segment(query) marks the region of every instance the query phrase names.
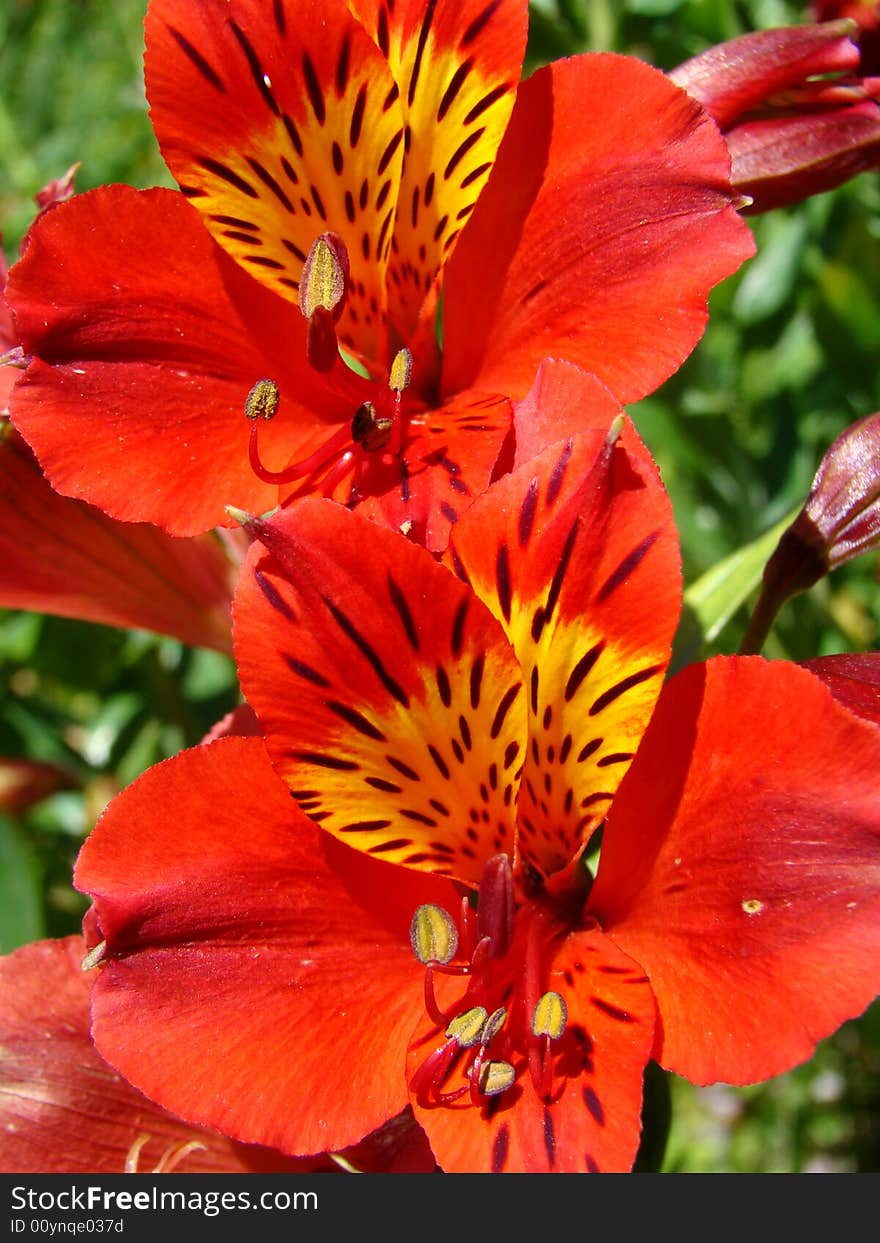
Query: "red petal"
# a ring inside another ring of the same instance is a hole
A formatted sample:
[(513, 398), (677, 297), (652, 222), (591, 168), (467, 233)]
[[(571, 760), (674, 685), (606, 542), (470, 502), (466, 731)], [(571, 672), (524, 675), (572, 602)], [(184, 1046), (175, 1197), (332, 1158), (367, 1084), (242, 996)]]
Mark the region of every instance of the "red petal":
[(148, 525), (116, 522), (94, 507), (62, 497), (49, 487), (21, 439), (9, 434), (0, 443), (0, 605), (84, 619), (122, 627), (139, 627), (172, 635), (186, 643), (228, 651), (231, 646), (230, 601), (234, 568), (214, 536), (175, 539)]
[[(179, 1173), (232, 1173), (310, 1170), (315, 1164), (294, 1161), (273, 1150), (242, 1145), (214, 1133), (184, 1123), (141, 1095), (100, 1058), (90, 1038), (88, 999), (92, 978), (80, 970), (86, 947), (78, 936), (28, 945), (0, 960), (3, 1003), (0, 1013), (0, 1039), (4, 1052), (0, 1077), (0, 1165), (6, 1173), (123, 1173), (130, 1157), (142, 1172), (180, 1154), (184, 1159), (172, 1167)], [(184, 1145), (199, 1145), (185, 1153)], [(138, 1139), (146, 1141), (135, 1151)]]
[(351, 846), (399, 863), (478, 883), (486, 857), (512, 848), (516, 759), (525, 743), (525, 710), (520, 671), (499, 627), (470, 592), (424, 550), (331, 502), (304, 501), (254, 530), (271, 555), (254, 551), (243, 572), (235, 604), (237, 658), (244, 692), (260, 718), (272, 760), (307, 814)]
[(643, 744), (608, 817), (597, 880), (588, 906), (623, 950), (644, 965), (655, 993), (661, 1022), (656, 1055), (663, 1065), (695, 1081), (753, 1082), (784, 1071), (810, 1056), (816, 1043), (863, 1010), (876, 994), (880, 956), (880, 839), (880, 742), (876, 730), (838, 705), (818, 679), (795, 666), (749, 658), (720, 658), (682, 671), (666, 688)]
[(603, 815), (637, 747), (660, 692), (680, 607), (680, 564), (671, 508), (652, 461), (629, 425), (612, 448), (603, 433), (588, 433), (553, 447), (497, 483), (455, 525), (447, 558), (502, 623), (520, 662), (529, 693), (529, 742), (518, 805), (521, 850), (544, 874), (563, 868), (578, 852)]
[(352, 1169), (359, 1172), (405, 1173), (435, 1173), (436, 1164), (425, 1134), (415, 1121), (411, 1109), (407, 1109), (358, 1144), (345, 1150), (341, 1155)]
[(825, 682), (836, 699), (858, 715), (880, 725), (880, 652), (834, 655), (803, 662), (805, 668)]
[(616, 398), (597, 378), (564, 361), (556, 359), (544, 359), (532, 386), (523, 399), (514, 404), (515, 448), (514, 466), (521, 466), (538, 455), (549, 445), (588, 430), (597, 430), (605, 434), (623, 410)]
[(183, 197), (169, 190), (139, 191), (112, 185), (78, 197), (51, 210), (34, 226), (24, 258), (11, 270), (7, 294), (16, 314), (24, 350), (35, 358), (11, 397), (13, 420), (37, 454), (53, 486), (64, 494), (86, 500), (123, 521), (151, 521), (176, 534), (192, 534), (227, 522), (225, 504), (260, 513), (278, 503), (278, 488), (258, 481), (247, 462), (249, 426), (242, 409), (251, 385), (261, 377), (276, 379), (283, 393), (282, 409), (267, 429), (270, 459), (304, 456), (329, 417), (338, 412), (305, 365), (304, 323), (300, 313), (250, 279), (216, 247)]
[[(548, 1107), (534, 1092), (524, 1058), (516, 1059), (517, 1080), (514, 1086), (482, 1108), (473, 1107), (467, 1094), (451, 1105), (425, 1108), (414, 1102), (415, 1115), (426, 1132), (440, 1167), (449, 1172), (619, 1172), (631, 1169), (639, 1143), (642, 1078), (654, 1039), (654, 1002), (642, 970), (598, 932), (575, 932), (564, 938), (549, 966), (551, 986), (564, 997), (569, 1017), (563, 1038), (553, 1045), (555, 1087), (562, 1095)], [(409, 1062), (410, 1075), (424, 1059), (431, 1047), (418, 1041), (412, 1046)], [(452, 1079), (443, 1090), (455, 1087)]]
[(452, 886), (364, 858), (327, 838), (299, 815), (256, 739), (227, 739), (196, 748), (150, 770), (113, 801), (84, 847), (76, 869), (76, 884), (95, 898), (98, 926), (108, 946), (93, 992), (93, 1036), (103, 1055), (144, 1091), (180, 1115), (243, 1139), (304, 1153), (338, 1149), (355, 1142), (401, 1110), (406, 1101), (403, 1052), (422, 1005), (422, 970), (410, 951), (407, 927), (420, 902), (454, 903)]
[[(542, 357), (564, 356), (598, 377), (624, 402), (644, 395), (677, 369), (704, 331), (708, 291), (754, 252), (751, 236), (730, 205), (729, 157), (720, 133), (699, 107), (658, 72), (633, 58), (589, 54), (540, 69), (522, 88), (493, 173), (449, 266), (444, 307), (445, 338), (444, 385), (447, 392), (473, 383), (518, 397), (526, 392)], [(584, 100), (590, 100), (589, 125), (582, 124)]]
[(258, 719), (252, 709), (246, 704), (242, 704), (234, 709), (215, 724), (202, 740), (202, 744), (207, 744), (221, 738), (232, 736), (237, 737), (262, 737), (262, 732)]

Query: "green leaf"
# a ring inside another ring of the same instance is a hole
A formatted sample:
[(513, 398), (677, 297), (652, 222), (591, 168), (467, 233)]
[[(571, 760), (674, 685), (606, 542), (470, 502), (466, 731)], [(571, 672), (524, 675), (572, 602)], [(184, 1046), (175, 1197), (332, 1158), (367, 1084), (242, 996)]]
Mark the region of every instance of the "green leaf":
[(629, 12), (642, 16), (651, 17), (666, 16), (681, 8), (684, 0), (626, 0), (626, 7)]
[(803, 215), (785, 216), (770, 216), (761, 219), (757, 230), (758, 253), (746, 268), (736, 290), (732, 308), (735, 319), (743, 324), (755, 324), (777, 313), (789, 300), (802, 273), (803, 254), (809, 224)]
[(697, 657), (701, 646), (714, 641), (731, 618), (760, 583), (764, 567), (779, 539), (798, 511), (798, 507), (753, 541), (723, 559), (697, 579), (684, 593), (684, 612), (676, 643), (676, 668)]
[(12, 822), (6, 817), (0, 814), (0, 951), (7, 954), (19, 946), (45, 936), (46, 930), (43, 918), (40, 868), (36, 858)]

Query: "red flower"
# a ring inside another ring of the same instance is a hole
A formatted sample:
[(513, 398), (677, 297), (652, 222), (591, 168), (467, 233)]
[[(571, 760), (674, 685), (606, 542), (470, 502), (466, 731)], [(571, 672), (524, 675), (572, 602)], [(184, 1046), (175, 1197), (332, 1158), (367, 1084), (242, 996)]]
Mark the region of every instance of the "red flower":
[(349, 1167), (361, 1170), (430, 1172), (434, 1165), (424, 1138), (407, 1113), (344, 1154), (345, 1168), (328, 1156), (301, 1161), (262, 1146), (238, 1144), (226, 1137), (183, 1122), (137, 1092), (100, 1058), (89, 1035), (89, 992), (93, 977), (82, 970), (86, 947), (79, 936), (34, 943), (0, 959), (0, 1035), (4, 1052), (0, 1077), (0, 1165), (5, 1173), (71, 1173), (176, 1172), (197, 1173), (336, 1172)]
[[(352, 1141), (410, 1102), (444, 1170), (628, 1170), (638, 1146), (642, 1072), (649, 1057), (697, 1082), (752, 1082), (788, 1069), (873, 998), (878, 981), (879, 736), (804, 669), (756, 658), (722, 658), (686, 669), (663, 686), (680, 600), (677, 545), (668, 501), (649, 457), (628, 424), (618, 439), (601, 428), (555, 445), (494, 485), (456, 524), (445, 566), (405, 539), (327, 501), (306, 500), (254, 530), (267, 549), (253, 548), (236, 597), (237, 649), (243, 684), (266, 738), (227, 738), (183, 754), (149, 772), (113, 802), (82, 851), (75, 882), (90, 895), (105, 957), (93, 993), (94, 1038), (103, 1055), (144, 1090), (185, 1117), (298, 1154)], [(605, 821), (596, 883), (581, 858)], [(531, 406), (551, 419), (539, 392)]]
[(7, 424), (0, 421), (0, 607), (31, 610), (125, 627), (139, 627), (174, 636), (186, 643), (230, 651), (230, 605), (236, 564), (211, 533), (188, 539), (175, 538), (149, 525), (117, 522), (95, 507), (56, 494), (43, 477), (28, 448)]
[[(11, 275), (10, 293), (30, 367), (14, 398), (13, 416), (56, 489), (97, 504), (119, 519), (155, 522), (180, 535), (228, 522), (226, 504), (262, 513), (291, 495), (318, 491), (367, 508), (437, 549), (445, 546), (450, 522), (486, 487), (510, 427), (510, 399), (524, 395), (543, 356), (559, 353), (594, 373), (623, 401), (643, 396), (675, 370), (702, 334), (708, 290), (752, 253), (752, 240), (731, 205), (728, 154), (712, 122), (663, 76), (633, 58), (580, 56), (544, 68), (518, 88), (526, 30), (525, 0), (443, 0), (395, 5), (319, 0), (152, 0), (146, 22), (146, 78), (154, 129), (182, 192), (105, 187), (61, 207), (32, 231), (26, 255)], [(344, 301), (334, 294), (333, 315), (315, 295), (305, 298), (308, 326), (297, 305), (303, 265), (318, 237), (334, 236)], [(270, 423), (259, 422), (258, 476), (249, 465), (244, 399), (259, 379), (277, 384), (281, 405)], [(371, 378), (358, 377), (325, 347), (331, 329)], [(440, 359), (434, 325), (442, 287), (444, 347)]]
[(725, 132), (732, 159), (732, 183), (752, 200), (743, 210), (756, 213), (797, 202), (840, 185), (855, 175), (880, 164), (880, 80), (859, 76), (860, 51), (850, 38), (856, 26), (848, 20), (817, 25), (769, 30), (742, 36), (709, 49), (673, 70), (669, 76), (698, 100)]
[(297, 1163), (279, 1153), (238, 1144), (223, 1136), (187, 1125), (135, 1091), (98, 1056), (89, 1035), (88, 997), (91, 979), (80, 969), (86, 950), (80, 937), (34, 943), (0, 959), (3, 1002), (0, 1006), (0, 1036), (4, 1051), (0, 1081), (0, 1165), (6, 1173), (126, 1172), (148, 1169), (228, 1173), (297, 1169)]

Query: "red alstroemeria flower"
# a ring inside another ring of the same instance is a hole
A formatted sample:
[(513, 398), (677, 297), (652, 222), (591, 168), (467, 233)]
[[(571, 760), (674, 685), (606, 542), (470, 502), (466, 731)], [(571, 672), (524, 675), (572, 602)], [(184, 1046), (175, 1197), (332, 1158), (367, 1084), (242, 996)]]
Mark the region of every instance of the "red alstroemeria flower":
[[(510, 427), (510, 399), (524, 395), (543, 357), (558, 353), (594, 373), (623, 402), (643, 396), (676, 369), (703, 332), (708, 291), (753, 252), (751, 237), (732, 206), (728, 153), (712, 121), (665, 77), (632, 57), (585, 55), (548, 66), (518, 87), (528, 18), (526, 0), (273, 0), (151, 0), (146, 23), (146, 81), (154, 128), (183, 193), (107, 187), (79, 197), (38, 224), (9, 285), (30, 367), (14, 398), (13, 416), (56, 489), (97, 504), (119, 519), (153, 521), (180, 535), (228, 522), (226, 504), (263, 513), (291, 495), (317, 491), (367, 508), (436, 550), (445, 547), (450, 523), (487, 485)], [(281, 404), (271, 422), (256, 421), (249, 455), (244, 400), (260, 379), (276, 385)], [(356, 375), (336, 354), (335, 336), (371, 377)], [(304, 263), (320, 240), (323, 257), (300, 290)], [(443, 289), (443, 353), (438, 351), (434, 320)]]
[(119, 1173), (142, 1170), (232, 1173), (297, 1169), (297, 1163), (275, 1151), (235, 1143), (224, 1136), (189, 1126), (138, 1093), (99, 1057), (89, 1034), (88, 996), (92, 979), (80, 967), (87, 951), (80, 936), (28, 945), (0, 959), (0, 1035), (4, 1052), (0, 1076), (0, 1166), (6, 1173)]
[[(29, 944), (0, 959), (0, 1034), (4, 1055), (0, 1069), (0, 1168), (7, 1173), (69, 1173), (178, 1172), (195, 1173), (338, 1172), (342, 1167), (330, 1156), (299, 1160), (263, 1146), (240, 1144), (222, 1135), (189, 1125), (145, 1098), (100, 1058), (89, 1035), (89, 991), (94, 977), (82, 968), (87, 949), (80, 937)], [(421, 1133), (408, 1112), (342, 1155), (348, 1166), (359, 1170), (431, 1172), (434, 1163)]]
[[(260, 540), (244, 569), (235, 607), (241, 680), (266, 736), (213, 741), (151, 770), (112, 803), (81, 853), (75, 883), (91, 895), (104, 958), (93, 994), (93, 1035), (104, 1056), (154, 1097), (187, 1117), (300, 1154), (351, 1140), (410, 1102), (443, 1170), (628, 1170), (637, 1151), (643, 1067), (650, 1057), (697, 1082), (753, 1082), (791, 1067), (876, 994), (879, 951), (880, 736), (802, 668), (755, 658), (721, 658), (685, 670), (662, 686), (680, 602), (678, 554), (670, 507), (653, 465), (628, 424), (556, 444), (491, 487), (456, 524), (445, 566), (395, 533), (325, 500), (304, 500), (255, 530)], [(580, 857), (601, 821), (605, 832), (595, 884)]]

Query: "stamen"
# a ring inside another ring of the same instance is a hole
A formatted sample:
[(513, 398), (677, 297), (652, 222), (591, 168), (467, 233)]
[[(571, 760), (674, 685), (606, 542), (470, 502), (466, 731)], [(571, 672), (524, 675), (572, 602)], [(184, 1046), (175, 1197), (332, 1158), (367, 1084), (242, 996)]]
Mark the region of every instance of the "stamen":
[(393, 392), (399, 395), (408, 387), (411, 380), (413, 365), (412, 353), (404, 347), (396, 355), (391, 367), (389, 379), (389, 386)]
[(558, 1039), (563, 1035), (567, 1022), (567, 1006), (561, 995), (554, 991), (548, 991), (539, 1000), (535, 1008), (532, 1019), (532, 1033), (538, 1037), (546, 1035), (551, 1039)]
[(170, 1173), (193, 1152), (207, 1150), (205, 1145), (197, 1141), (190, 1141), (176, 1145), (170, 1145), (164, 1152), (153, 1172), (157, 1174)]
[(503, 1061), (487, 1062), (482, 1068), (479, 1078), (478, 1088), (481, 1093), (486, 1096), (493, 1096), (501, 1094), (513, 1085), (515, 1078), (515, 1072), (513, 1067), (510, 1063)]
[(488, 1017), (485, 1008), (481, 1006), (476, 1006), (453, 1018), (446, 1029), (446, 1036), (456, 1040), (461, 1048), (469, 1048), (481, 1043), (488, 1043), (485, 1039), (485, 1031)]
[[(155, 1174), (169, 1174), (194, 1151), (207, 1151), (206, 1145), (200, 1141), (190, 1140), (171, 1144), (166, 1147), (160, 1159), (151, 1172)], [(140, 1133), (130, 1147), (126, 1156), (124, 1172), (138, 1174), (141, 1154), (145, 1146), (152, 1137), (146, 1133)]]
[(436, 964), (446, 965), (454, 956), (458, 946), (458, 935), (457, 930), (449, 914), (441, 908), (432, 904), (423, 904), (417, 909), (411, 922), (410, 935), (411, 946), (415, 956), (423, 965)]
[(253, 418), (249, 442), (249, 462), (254, 473), (264, 482), (272, 484), (285, 484), (307, 476), (327, 465), (335, 457), (350, 443), (350, 430), (346, 427), (338, 428), (322, 446), (306, 458), (292, 464), (280, 471), (272, 471), (263, 464), (259, 456), (258, 431), (262, 421), (253, 416), (248, 416)]
[(489, 1044), (501, 1028), (506, 1020), (507, 1012), (504, 1007), (499, 1007), (485, 1020), (480, 1041), (480, 1048), (475, 1058), (470, 1071), (470, 1093), (472, 1103), (479, 1107), (481, 1105), (480, 1096), (482, 1089), (483, 1068)]
[(367, 401), (362, 404), (355, 413), (351, 426), (351, 439), (365, 450), (372, 452), (380, 450), (386, 446), (391, 435), (393, 424), (392, 418), (378, 416), (375, 407), (371, 402)]
[(531, 1027), (534, 1039), (529, 1046), (529, 1068), (534, 1088), (540, 1099), (550, 1102), (554, 1097), (553, 1066), (550, 1043), (560, 1038), (564, 1033), (567, 1023), (567, 1006), (562, 996), (554, 991), (548, 991), (541, 996), (533, 1011)]
[[(336, 487), (346, 476), (357, 468), (354, 450), (343, 453), (324, 478), (322, 486), (322, 495), (327, 498), (331, 497)], [(352, 496), (352, 500), (361, 498)]]
[(507, 1010), (503, 1007), (498, 1007), (488, 1018), (484, 1026), (481, 1043), (485, 1046), (488, 1045), (505, 1023), (507, 1016)]
[(138, 1173), (139, 1162), (141, 1152), (145, 1144), (149, 1141), (150, 1137), (148, 1133), (140, 1133), (133, 1142), (127, 1153), (124, 1168), (124, 1173)]
[(349, 274), (349, 262), (346, 248), (341, 238), (336, 233), (328, 232), (319, 236), (312, 245), (302, 270), (298, 295), (300, 309), (308, 321), (320, 307), (330, 313), (334, 322), (338, 320), (344, 307)]
[(394, 412), (389, 437), (391, 454), (396, 457), (400, 454), (403, 438), (403, 419), (401, 409), (401, 395), (408, 386), (411, 380), (413, 365), (412, 355), (408, 349), (402, 348), (397, 353), (392, 364), (389, 377), (389, 386), (393, 395)]
[(106, 940), (102, 940), (88, 952), (81, 962), (81, 971), (86, 972), (92, 970), (100, 964), (104, 957), (107, 946)]
[(450, 1038), (439, 1048), (433, 1051), (416, 1071), (410, 1081), (410, 1089), (415, 1095), (419, 1104), (423, 1107), (438, 1104), (447, 1104), (458, 1099), (468, 1090), (467, 1085), (449, 1093), (440, 1092), (440, 1087), (461, 1047), (456, 1038)]
[(269, 420), (273, 418), (277, 412), (280, 402), (280, 393), (277, 383), (270, 379), (260, 379), (251, 388), (246, 398), (244, 411), (247, 418), (254, 420), (260, 417)]
[(308, 323), (307, 352), (309, 363), (316, 371), (327, 372), (333, 369), (339, 356), (335, 325), (344, 310), (349, 274), (349, 261), (344, 243), (337, 234), (329, 232), (319, 236), (312, 245), (302, 270), (299, 291), (299, 306)]
[(618, 439), (622, 431), (625, 420), (625, 415), (621, 412), (612, 422), (606, 437), (606, 445), (611, 448)]

